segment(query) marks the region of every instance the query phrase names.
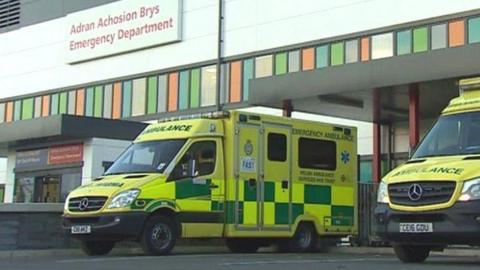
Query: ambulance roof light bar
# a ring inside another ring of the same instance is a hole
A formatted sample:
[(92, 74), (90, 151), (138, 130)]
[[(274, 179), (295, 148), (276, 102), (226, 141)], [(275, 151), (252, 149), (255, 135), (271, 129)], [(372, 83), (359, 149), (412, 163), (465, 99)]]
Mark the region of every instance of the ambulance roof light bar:
[(476, 78), (463, 79), (459, 81), (459, 94), (461, 95), (465, 93), (466, 92), (474, 90), (480, 90), (480, 77), (474, 77)]
[(173, 117), (162, 118), (157, 121), (158, 123), (162, 123), (166, 122), (183, 120), (200, 119), (217, 119), (228, 118), (231, 114), (227, 111), (216, 111), (214, 112), (200, 113), (188, 115), (185, 115)]

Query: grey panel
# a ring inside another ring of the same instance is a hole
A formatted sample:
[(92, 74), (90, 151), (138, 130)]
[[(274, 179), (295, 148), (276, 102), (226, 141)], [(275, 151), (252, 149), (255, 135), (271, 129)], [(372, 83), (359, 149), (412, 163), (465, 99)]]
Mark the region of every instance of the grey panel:
[(106, 118), (112, 118), (112, 100), (113, 102), (112, 95), (113, 97), (112, 93), (113, 85), (111, 84), (109, 84), (104, 86), (104, 108), (103, 117)]
[(70, 91), (68, 94), (68, 108), (67, 113), (73, 115), (75, 114), (76, 102), (76, 91), (74, 90), (75, 91)]
[(42, 101), (42, 97), (35, 97), (34, 104), (34, 118), (38, 118), (41, 117)]
[(167, 103), (167, 79), (167, 75), (162, 75), (158, 77), (158, 94), (157, 111), (160, 112), (164, 112), (166, 111)]
[(3, 123), (4, 122), (5, 114), (5, 110), (6, 108), (5, 103), (1, 103), (0, 106), (0, 123)]
[(292, 51), (288, 53), (288, 72), (298, 72), (300, 69), (300, 54), (299, 50), (295, 50), (297, 51)]

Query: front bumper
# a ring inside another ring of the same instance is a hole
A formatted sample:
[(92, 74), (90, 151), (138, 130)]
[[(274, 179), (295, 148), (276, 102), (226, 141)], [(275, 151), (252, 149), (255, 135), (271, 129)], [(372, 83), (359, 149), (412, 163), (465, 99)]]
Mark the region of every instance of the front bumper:
[[(472, 201), (470, 202), (458, 202), (449, 208), (440, 210), (419, 212), (410, 212), (393, 210), (386, 204), (379, 204), (376, 208), (374, 213), (376, 224), (376, 232), (383, 240), (401, 244), (436, 245), (442, 245), (442, 246), (454, 244), (467, 245), (476, 245), (480, 244), (480, 201)], [(399, 233), (399, 223), (433, 223), (433, 233)]]
[[(82, 240), (103, 240), (118, 241), (126, 239), (134, 239), (138, 238), (143, 229), (146, 220), (148, 216), (148, 213), (142, 212), (130, 212), (124, 213), (105, 214), (93, 216), (85, 216), (63, 215), (62, 228), (73, 237)], [(91, 229), (91, 232), (87, 234), (71, 234), (71, 227), (75, 225), (89, 225)]]

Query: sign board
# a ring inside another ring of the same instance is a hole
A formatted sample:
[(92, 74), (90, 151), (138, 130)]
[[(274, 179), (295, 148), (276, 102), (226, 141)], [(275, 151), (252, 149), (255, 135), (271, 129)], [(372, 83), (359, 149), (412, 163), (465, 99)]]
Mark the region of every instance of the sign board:
[(65, 164), (79, 162), (83, 161), (83, 144), (77, 144), (75, 145), (67, 145), (51, 147), (49, 150), (48, 160), (48, 164), (51, 165)]
[(123, 0), (117, 2), (70, 14), (66, 18), (66, 28), (65, 47), (67, 63), (74, 63), (154, 46), (180, 41), (182, 25), (182, 0)]
[(43, 148), (45, 149), (41, 149), (25, 151), (17, 152), (16, 155), (16, 168), (24, 168), (39, 167), (43, 167), (47, 165), (48, 155), (48, 148)]

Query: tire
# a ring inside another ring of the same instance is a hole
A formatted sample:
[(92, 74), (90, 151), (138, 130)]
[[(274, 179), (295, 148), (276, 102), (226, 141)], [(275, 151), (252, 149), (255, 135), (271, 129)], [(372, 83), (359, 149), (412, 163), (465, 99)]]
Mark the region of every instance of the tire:
[(229, 250), (234, 253), (254, 253), (258, 251), (259, 245), (256, 241), (252, 239), (232, 238), (227, 238), (226, 240), (226, 244)]
[(160, 215), (156, 215), (151, 217), (146, 223), (143, 231), (141, 236), (140, 243), (143, 250), (146, 254), (151, 255), (165, 255), (169, 254), (174, 247), (176, 243), (178, 236), (178, 230), (175, 222), (170, 218)]
[(405, 263), (419, 263), (424, 262), (429, 255), (430, 251), (430, 247), (420, 246), (419, 246), (397, 245), (393, 245), (394, 251), (397, 256), (399, 260)]
[(81, 248), (84, 253), (90, 256), (99, 256), (108, 254), (113, 248), (115, 244), (115, 242), (109, 241), (82, 241), (81, 244)]
[(308, 223), (300, 223), (293, 237), (288, 240), (288, 247), (291, 252), (300, 253), (311, 252), (314, 250), (317, 239), (317, 234), (314, 226)]

